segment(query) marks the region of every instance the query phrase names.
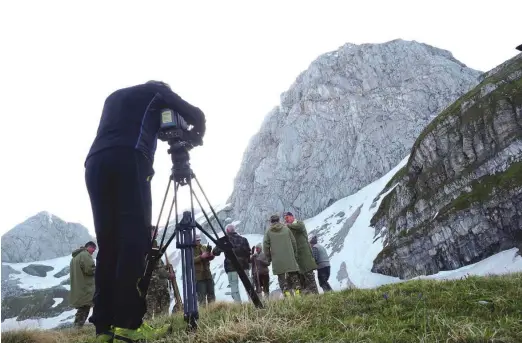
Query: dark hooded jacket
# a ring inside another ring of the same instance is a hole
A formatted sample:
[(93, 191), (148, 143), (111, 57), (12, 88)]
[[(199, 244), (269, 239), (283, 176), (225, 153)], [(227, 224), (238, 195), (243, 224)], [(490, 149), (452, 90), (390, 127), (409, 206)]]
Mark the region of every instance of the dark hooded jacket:
[[(250, 245), (247, 239), (236, 232), (231, 232), (227, 234), (227, 235), (233, 247), (233, 250), (243, 270), (247, 270), (250, 269)], [(225, 258), (224, 264), (224, 268), (227, 273), (236, 271), (235, 267), (234, 267), (229, 259)], [(223, 251), (216, 246), (213, 250), (213, 255), (219, 256)]]
[(70, 284), (69, 303), (71, 307), (76, 308), (87, 306), (92, 306), (92, 301), (94, 293), (94, 279), (95, 267), (94, 260), (85, 247), (82, 247), (73, 251), (72, 256), (73, 257), (70, 262)]
[(153, 163), (157, 142), (157, 137), (161, 122), (161, 114), (163, 110), (169, 109), (179, 113), (189, 125), (194, 125), (193, 131), (197, 136), (202, 138), (205, 132), (205, 116), (201, 110), (182, 99), (167, 86), (159, 83), (147, 83), (117, 90), (108, 96), (104, 105), (96, 136), (88, 154), (86, 161), (94, 154), (104, 149), (116, 147), (125, 147), (142, 152)]

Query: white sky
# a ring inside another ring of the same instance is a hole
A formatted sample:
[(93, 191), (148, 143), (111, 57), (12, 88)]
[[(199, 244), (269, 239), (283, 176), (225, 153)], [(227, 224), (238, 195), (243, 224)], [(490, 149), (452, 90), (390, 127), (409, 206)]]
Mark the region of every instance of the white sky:
[[(2, 234), (38, 211), (47, 210), (66, 220), (84, 224), (93, 232), (91, 208), (84, 180), (84, 160), (95, 135), (105, 98), (116, 89), (155, 79), (167, 81), (178, 94), (204, 111), (207, 117), (207, 131), (203, 146), (192, 150), (192, 166), (212, 203), (225, 202), (232, 190), (233, 182), (249, 139), (258, 129), (265, 115), (279, 103), (279, 96), (315, 58), (346, 43), (379, 43), (398, 38), (418, 41), (451, 51), (455, 57), (470, 67), (486, 71), (518, 53), (514, 48), (522, 42), (520, 19), (522, 1), (342, 1), (259, 1), (255, 6), (252, 1), (88, 1), (35, 1), (3, 1), (0, 8), (1, 52), (0, 56), (1, 174), (1, 200), (0, 229)], [(159, 143), (156, 155), (153, 189), (155, 222), (167, 182), (171, 164), (166, 143)]]

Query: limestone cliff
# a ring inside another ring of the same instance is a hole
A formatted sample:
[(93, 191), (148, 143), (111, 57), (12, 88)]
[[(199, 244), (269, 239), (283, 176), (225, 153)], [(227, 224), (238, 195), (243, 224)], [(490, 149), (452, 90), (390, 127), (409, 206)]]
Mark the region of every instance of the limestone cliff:
[(476, 262), (502, 250), (519, 246), (522, 241), (522, 53), (483, 75), (481, 83), (450, 106), (425, 128), (414, 144), (408, 163), (389, 183), (388, 188), (395, 187), (385, 198), (372, 221), (378, 231), (385, 227), (388, 231), (385, 247), (375, 260), (372, 271), (404, 278), (458, 268)]
[(381, 44), (347, 44), (335, 51), (324, 54), (313, 61), (308, 69), (299, 75), (289, 90), (281, 95), (281, 103), (268, 114), (259, 131), (251, 140), (244, 154), (240, 169), (235, 179), (234, 191), (227, 202), (232, 205), (225, 217), (239, 222), (243, 233), (262, 233), (266, 227), (268, 216), (274, 212), (292, 211), (300, 218), (307, 218), (315, 215), (337, 200), (351, 194), (385, 174), (406, 156), (419, 133), (438, 113), (478, 83), (479, 72), (468, 68), (454, 58), (450, 52), (412, 41), (395, 40)]

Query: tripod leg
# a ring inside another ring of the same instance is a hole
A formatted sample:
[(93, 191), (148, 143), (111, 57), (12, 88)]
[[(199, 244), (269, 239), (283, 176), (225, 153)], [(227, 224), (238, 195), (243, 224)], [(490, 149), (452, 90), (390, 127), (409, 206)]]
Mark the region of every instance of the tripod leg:
[(191, 245), (195, 240), (195, 230), (191, 229), (188, 229), (181, 232), (182, 238), (182, 244), (186, 245), (182, 249), (183, 278), (184, 292), (184, 317), (186, 322), (188, 323), (189, 329), (197, 329), (197, 320), (199, 319), (197, 297), (194, 263), (194, 249)]
[[(194, 174), (193, 177), (193, 178), (196, 182), (204, 197), (212, 212), (223, 232), (224, 234), (225, 232), (225, 230), (223, 226), (219, 220), (217, 214), (212, 206), (198, 180), (195, 176)], [(210, 225), (210, 221), (206, 220), (209, 222)], [(199, 201), (198, 202), (199, 204)], [(217, 237), (217, 234), (216, 235)]]

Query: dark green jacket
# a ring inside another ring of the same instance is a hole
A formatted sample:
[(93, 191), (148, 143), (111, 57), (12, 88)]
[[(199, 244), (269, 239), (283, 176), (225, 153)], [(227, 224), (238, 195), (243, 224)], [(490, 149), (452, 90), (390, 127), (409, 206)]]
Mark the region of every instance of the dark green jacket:
[(299, 271), (299, 267), (297, 263), (297, 248), (296, 241), (288, 227), (280, 223), (274, 223), (265, 233), (263, 243), (263, 251), (266, 257), (267, 261), (272, 263), (272, 271), (274, 275), (284, 274), (285, 273)]
[(201, 254), (206, 250), (206, 246), (201, 245), (197, 245), (194, 249), (194, 265), (195, 269), (196, 281), (199, 281), (212, 279), (212, 276), (210, 268), (210, 261), (216, 257), (213, 256), (209, 258), (205, 259), (201, 258)]
[(70, 284), (69, 303), (71, 307), (76, 308), (87, 306), (92, 306), (92, 301), (94, 293), (94, 277), (95, 267), (94, 260), (85, 247), (82, 247), (73, 251), (70, 266)]
[(297, 246), (297, 261), (299, 265), (301, 273), (305, 273), (317, 269), (317, 265), (313, 256), (312, 249), (308, 241), (308, 234), (305, 225), (302, 221), (295, 220), (292, 224), (286, 224), (293, 234), (295, 238)]

